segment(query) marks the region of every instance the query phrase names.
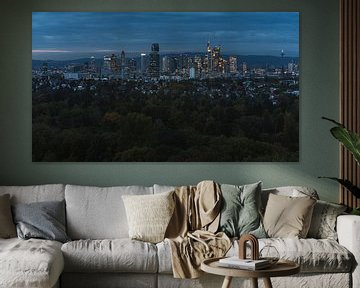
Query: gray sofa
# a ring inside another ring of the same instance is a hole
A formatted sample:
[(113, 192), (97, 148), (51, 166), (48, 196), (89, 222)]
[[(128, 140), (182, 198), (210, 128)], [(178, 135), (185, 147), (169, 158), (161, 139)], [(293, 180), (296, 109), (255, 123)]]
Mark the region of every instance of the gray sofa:
[[(0, 195), (10, 194), (12, 203), (25, 203), (45, 201), (59, 201), (65, 199), (66, 209), (67, 232), (72, 241), (64, 244), (54, 241), (36, 239), (22, 240), (16, 238), (0, 239), (0, 288), (21, 287), (72, 287), (76, 288), (105, 287), (162, 287), (166, 288), (177, 287), (221, 287), (222, 277), (207, 274), (198, 279), (176, 279), (172, 278), (171, 251), (166, 241), (154, 244), (129, 239), (125, 210), (122, 200), (122, 195), (138, 195), (159, 193), (171, 190), (173, 187), (155, 185), (151, 187), (131, 186), (101, 188), (97, 187), (55, 184), (55, 185), (21, 186), (0, 186)], [(270, 244), (276, 247), (281, 257), (297, 261), (301, 266), (301, 273), (290, 277), (272, 278), (273, 287), (360, 287), (360, 271), (356, 263), (360, 260), (360, 216), (342, 215), (337, 218), (338, 241), (326, 239), (286, 239), (274, 238), (260, 239), (260, 247)], [(263, 200), (266, 204), (266, 196), (270, 191), (284, 195), (292, 195), (293, 191), (292, 187), (279, 188), (263, 190)], [(244, 284), (246, 288), (251, 283), (243, 279), (234, 279), (233, 286)], [(238, 250), (236, 241), (227, 255), (236, 255)], [(263, 281), (259, 281), (261, 287)]]

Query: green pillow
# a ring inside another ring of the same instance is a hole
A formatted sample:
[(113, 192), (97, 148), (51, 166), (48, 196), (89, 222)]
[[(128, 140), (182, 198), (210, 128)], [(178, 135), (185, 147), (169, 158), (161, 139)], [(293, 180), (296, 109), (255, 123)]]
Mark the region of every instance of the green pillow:
[(220, 217), (219, 231), (225, 232), (230, 237), (239, 237), (244, 234), (252, 234), (258, 238), (266, 238), (266, 234), (262, 224), (262, 220), (260, 214), (261, 181), (256, 183), (247, 185), (239, 186), (224, 184), (221, 185), (222, 198), (222, 207)]

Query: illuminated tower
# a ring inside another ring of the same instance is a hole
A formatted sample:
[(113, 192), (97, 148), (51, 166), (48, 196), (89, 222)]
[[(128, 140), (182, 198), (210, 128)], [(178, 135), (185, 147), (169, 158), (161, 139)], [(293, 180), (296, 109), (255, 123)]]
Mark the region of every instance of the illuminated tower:
[(106, 73), (110, 73), (111, 71), (111, 56), (105, 55), (103, 58), (103, 72)]
[(230, 56), (229, 59), (229, 67), (230, 73), (237, 73), (237, 58), (234, 56)]
[(213, 71), (219, 71), (220, 69), (220, 64), (221, 56), (220, 51), (221, 53), (221, 47), (219, 46), (215, 46), (213, 49), (212, 53), (213, 63)]
[(89, 66), (89, 72), (94, 73), (96, 73), (96, 61), (94, 56), (91, 56)]
[(147, 55), (145, 53), (141, 53), (140, 71), (143, 74), (145, 74), (147, 70)]
[(159, 78), (160, 76), (160, 63), (159, 48), (159, 44), (157, 43), (153, 43), (151, 46), (151, 51), (149, 57), (150, 55), (149, 64), (149, 70), (148, 68), (149, 76), (152, 78)]
[(117, 72), (118, 70), (118, 68), (116, 56), (117, 55), (113, 54), (112, 53), (110, 63), (111, 71), (113, 72)]
[(206, 54), (207, 61), (204, 62), (207, 64), (207, 72), (212, 71), (213, 67), (213, 58), (212, 49), (210, 43), (210, 41), (208, 41), (207, 46), (207, 56)]

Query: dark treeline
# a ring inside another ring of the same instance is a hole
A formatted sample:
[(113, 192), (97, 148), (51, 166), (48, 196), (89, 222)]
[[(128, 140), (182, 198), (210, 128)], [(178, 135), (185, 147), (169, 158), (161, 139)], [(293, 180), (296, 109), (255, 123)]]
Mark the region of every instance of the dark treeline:
[(268, 89), (262, 88), (247, 90), (241, 81), (225, 80), (199, 80), (196, 85), (191, 81), (141, 84), (135, 81), (82, 81), (83, 89), (75, 89), (70, 85), (54, 89), (46, 82), (36, 88), (33, 79), (33, 161), (89, 161), (93, 162), (108, 161), (183, 161), (200, 162), (213, 161), (219, 162), (232, 161), (298, 161), (299, 155), (298, 122), (298, 97), (285, 94), (286, 88), (277, 84), (276, 99), (270, 99)]

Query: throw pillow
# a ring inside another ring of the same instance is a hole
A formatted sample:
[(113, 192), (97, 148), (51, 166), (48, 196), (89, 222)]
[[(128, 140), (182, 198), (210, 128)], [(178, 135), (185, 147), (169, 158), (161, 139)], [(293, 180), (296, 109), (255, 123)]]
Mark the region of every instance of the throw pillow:
[(308, 237), (318, 239), (328, 239), (337, 240), (336, 224), (336, 220), (338, 216), (346, 211), (346, 206), (327, 202), (318, 200), (315, 205), (312, 217), (310, 228), (308, 233)]
[(297, 237), (302, 238), (306, 238), (310, 225), (313, 210), (316, 200), (308, 196), (304, 197), (296, 197), (282, 196), (273, 194), (269, 194), (269, 199), (266, 208), (264, 218), (264, 227), (269, 237), (290, 238)]
[(129, 229), (129, 238), (154, 243), (161, 242), (164, 238), (167, 227), (174, 211), (175, 203), (173, 196), (174, 191), (151, 195), (126, 195), (122, 196), (125, 208)]
[(260, 213), (261, 182), (241, 186), (229, 185), (225, 184), (221, 185), (222, 198), (222, 208), (220, 214), (220, 218), (219, 231), (225, 232), (230, 237), (239, 237), (244, 234), (250, 233), (259, 238), (265, 238), (266, 234), (262, 224)]
[(25, 239), (36, 238), (59, 241), (64, 243), (70, 240), (65, 231), (65, 201), (50, 201), (48, 202), (37, 202), (26, 204), (17, 204), (13, 206), (13, 213), (19, 239), (20, 238)]
[(10, 197), (8, 193), (4, 195), (0, 196), (0, 238), (11, 238), (16, 237), (16, 231), (12, 216), (11, 211)]

